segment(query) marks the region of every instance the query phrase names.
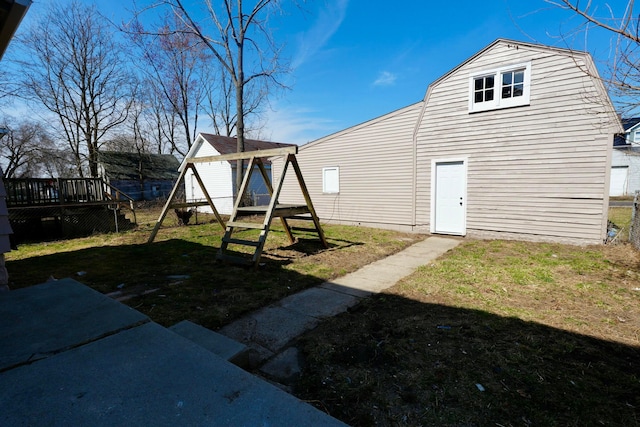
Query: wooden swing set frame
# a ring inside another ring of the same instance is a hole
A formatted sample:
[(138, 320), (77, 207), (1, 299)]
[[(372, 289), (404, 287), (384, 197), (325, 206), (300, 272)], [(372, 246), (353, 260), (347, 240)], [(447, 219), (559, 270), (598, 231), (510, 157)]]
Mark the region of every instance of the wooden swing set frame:
[[(185, 164), (176, 182), (148, 240), (148, 244), (153, 242), (169, 209), (195, 207), (208, 205), (225, 232), (216, 258), (222, 261), (253, 266), (257, 269), (273, 218), (279, 217), (286, 234), (292, 244), (297, 242), (291, 230), (308, 231), (316, 232), (324, 248), (329, 248), (326, 239), (313, 205), (296, 158), (298, 146), (202, 157), (187, 158)], [(226, 224), (216, 208), (196, 168), (197, 163), (204, 163), (235, 160), (249, 160), (240, 188), (235, 199), (233, 210)], [(257, 166), (270, 195), (270, 203), (266, 206), (242, 206), (242, 197), (246, 193), (253, 171)], [(306, 204), (302, 205), (279, 204), (278, 200), (289, 165), (292, 166)], [(192, 171), (207, 202), (194, 202), (172, 203), (188, 169)], [(285, 160), (282, 171), (274, 188), (262, 160), (263, 158), (285, 156)], [(237, 239), (231, 236), (239, 229), (259, 229), (260, 233), (257, 240)], [(241, 245), (255, 248), (253, 255), (249, 258), (229, 253), (229, 245)], [(313, 228), (293, 227), (287, 220), (299, 220), (312, 221)], [(262, 223), (237, 221), (240, 218), (255, 215), (265, 215)]]

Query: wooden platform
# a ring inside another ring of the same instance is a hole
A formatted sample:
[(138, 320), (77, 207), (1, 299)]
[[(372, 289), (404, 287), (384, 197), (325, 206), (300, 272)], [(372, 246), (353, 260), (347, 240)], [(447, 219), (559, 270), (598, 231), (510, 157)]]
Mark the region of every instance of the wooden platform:
[[(277, 204), (273, 211), (273, 217), (279, 217), (290, 218), (298, 215), (309, 214), (311, 213), (307, 205)], [(268, 212), (269, 206), (257, 206), (237, 207), (237, 217), (251, 216), (256, 215), (264, 215)]]

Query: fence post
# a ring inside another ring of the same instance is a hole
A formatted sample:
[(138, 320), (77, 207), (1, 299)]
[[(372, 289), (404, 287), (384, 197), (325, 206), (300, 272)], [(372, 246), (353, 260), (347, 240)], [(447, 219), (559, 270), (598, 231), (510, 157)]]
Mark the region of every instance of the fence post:
[(638, 205), (638, 201), (640, 192), (636, 191), (634, 196), (634, 200), (633, 204), (632, 209), (631, 221), (629, 229), (629, 240), (636, 248), (640, 249), (639, 240), (637, 235), (636, 237), (637, 230), (637, 226), (636, 221), (640, 220), (637, 214)]

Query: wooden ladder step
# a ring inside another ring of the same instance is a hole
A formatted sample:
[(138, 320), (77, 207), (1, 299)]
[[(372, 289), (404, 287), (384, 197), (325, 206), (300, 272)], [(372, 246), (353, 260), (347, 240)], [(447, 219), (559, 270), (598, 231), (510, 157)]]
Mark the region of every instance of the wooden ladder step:
[(240, 256), (230, 255), (218, 253), (216, 257), (217, 260), (231, 263), (236, 264), (245, 265), (249, 266), (254, 264), (253, 260), (249, 258), (247, 258)]
[(260, 223), (240, 222), (230, 221), (226, 223), (227, 227), (230, 227), (239, 228), (256, 229), (263, 230), (265, 229), (264, 224)]
[(314, 217), (310, 216), (295, 215), (293, 216), (288, 217), (285, 219), (299, 220), (308, 221), (312, 221)]
[(260, 245), (260, 241), (254, 241), (239, 239), (223, 237), (223, 242), (225, 242), (229, 244), (233, 244), (249, 246), (257, 247)]
[(315, 228), (311, 228), (299, 227), (291, 226), (290, 229), (294, 231), (309, 232), (316, 233), (319, 231)]

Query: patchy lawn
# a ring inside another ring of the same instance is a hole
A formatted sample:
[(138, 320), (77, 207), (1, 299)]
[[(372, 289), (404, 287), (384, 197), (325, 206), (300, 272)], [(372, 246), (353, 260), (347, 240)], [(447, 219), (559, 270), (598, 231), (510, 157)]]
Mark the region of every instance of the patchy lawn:
[(297, 388), (297, 395), (351, 425), (526, 426), (639, 425), (640, 408), (640, 254), (628, 244), (584, 248), (574, 246), (503, 241), (467, 241), (434, 262), (423, 267), (391, 289), (366, 301), (352, 311), (328, 320), (301, 340), (307, 364)]
[[(398, 251), (425, 236), (356, 227), (325, 226), (324, 230), (330, 247), (327, 251), (321, 245), (316, 234), (297, 233), (298, 243), (291, 245), (279, 223), (275, 221), (267, 240), (262, 260), (265, 266), (257, 270), (218, 263), (215, 259), (224, 232), (216, 222), (178, 227), (162, 227), (152, 245), (146, 242), (160, 211), (156, 210), (138, 212), (139, 230), (131, 232), (101, 235), (78, 239), (45, 243), (21, 245), (18, 250), (7, 253), (7, 265), (12, 289), (39, 284), (51, 278), (72, 277), (103, 293), (110, 295), (146, 314), (155, 321), (168, 327), (186, 318), (211, 329), (216, 329), (247, 312), (260, 308), (293, 293), (355, 270), (375, 260)], [(233, 235), (241, 238), (258, 231), (250, 230)], [(171, 214), (165, 221), (168, 226), (176, 223)], [(207, 215), (199, 215), (199, 221), (207, 220)]]
[[(348, 312), (323, 322), (317, 329), (302, 337), (300, 343), (307, 364), (295, 391), (299, 397), (354, 426), (436, 425), (441, 426), (627, 426), (640, 425), (640, 254), (628, 244), (586, 247), (518, 242), (468, 240), (439, 259), (422, 268), (385, 293), (372, 297)], [(302, 235), (298, 243), (290, 246), (282, 230), (276, 226), (268, 238), (264, 267), (256, 271), (213, 262), (223, 233), (217, 223), (162, 229), (153, 245), (145, 244), (157, 213), (140, 212), (139, 231), (21, 247), (6, 257), (13, 288), (33, 285), (53, 277), (73, 277), (104, 293), (112, 293), (165, 326), (187, 318), (214, 330), (243, 314), (297, 291), (351, 271), (405, 247), (424, 236), (354, 227), (325, 226), (331, 249), (323, 250), (313, 235)], [(610, 219), (623, 228), (629, 222), (630, 208), (611, 208)]]

